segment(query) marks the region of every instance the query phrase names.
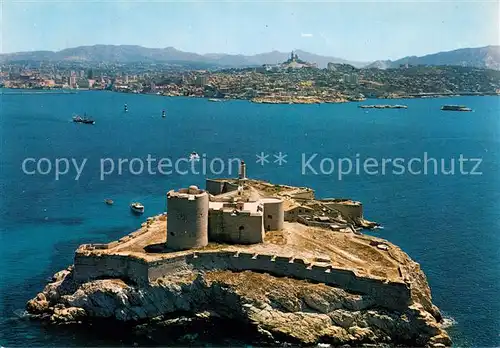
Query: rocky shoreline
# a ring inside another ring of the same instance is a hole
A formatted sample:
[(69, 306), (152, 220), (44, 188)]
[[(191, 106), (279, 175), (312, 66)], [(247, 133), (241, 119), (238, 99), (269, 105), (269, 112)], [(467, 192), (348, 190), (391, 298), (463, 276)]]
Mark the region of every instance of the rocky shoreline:
[(277, 96), (272, 96), (270, 97), (259, 97), (251, 99), (251, 102), (255, 103), (268, 104), (310, 104), (333, 103), (342, 103), (350, 101), (343, 97), (320, 98), (318, 97), (307, 97)]
[(342, 289), (295, 279), (276, 277), (264, 273), (219, 271), (200, 272), (180, 271), (173, 276), (162, 278), (143, 287), (122, 279), (102, 279), (85, 282), (76, 281), (73, 277), (75, 269), (71, 266), (67, 269), (56, 273), (41, 293), (27, 303), (27, 311), (34, 317), (57, 325), (72, 324), (86, 324), (103, 318), (128, 326), (136, 336), (156, 344), (167, 344), (172, 342), (172, 331), (182, 333), (176, 340), (177, 345), (200, 338), (200, 326), (210, 326), (212, 321), (230, 321), (243, 333), (252, 333), (236, 336), (250, 344), (277, 345), (285, 342), (300, 345), (314, 345), (319, 343), (357, 346), (366, 344), (441, 347), (450, 346), (451, 342), (442, 325), (442, 319), (438, 309), (431, 304), (425, 277), (418, 267), (413, 268), (416, 273), (412, 291), (419, 292), (422, 303), (415, 301), (403, 311), (390, 310), (379, 306), (372, 296), (350, 293)]

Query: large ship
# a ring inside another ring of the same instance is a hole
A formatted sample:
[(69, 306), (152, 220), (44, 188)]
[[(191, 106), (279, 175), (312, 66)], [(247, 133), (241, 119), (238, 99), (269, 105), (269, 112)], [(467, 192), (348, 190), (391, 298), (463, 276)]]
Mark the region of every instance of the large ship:
[(472, 111), (472, 109), (462, 105), (445, 105), (441, 107), (441, 110), (446, 111)]

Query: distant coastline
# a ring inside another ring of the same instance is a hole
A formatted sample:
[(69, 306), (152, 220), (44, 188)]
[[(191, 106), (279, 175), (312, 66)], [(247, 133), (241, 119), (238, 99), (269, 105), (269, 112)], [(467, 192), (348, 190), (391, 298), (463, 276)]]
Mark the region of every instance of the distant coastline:
[[(500, 93), (476, 92), (463, 92), (459, 93), (426, 93), (402, 95), (395, 95), (372, 97), (351, 97), (347, 96), (331, 97), (297, 96), (285, 96), (275, 95), (252, 98), (241, 98), (233, 97), (219, 98), (224, 101), (235, 100), (247, 100), (250, 102), (260, 104), (320, 104), (337, 103), (360, 102), (367, 100), (385, 99), (389, 100), (394, 99), (417, 99), (440, 98), (444, 98), (464, 96), (500, 96)], [(22, 88), (2, 87), (0, 90), (0, 95), (8, 95), (55, 94), (61, 95), (64, 94), (76, 94), (81, 91), (112, 92), (127, 94), (156, 95), (160, 97), (188, 97), (207, 100), (214, 99), (207, 96), (198, 96), (190, 95), (188, 96), (176, 94), (165, 94), (136, 92), (126, 92), (118, 90), (81, 88), (75, 89), (52, 87), (54, 88)]]

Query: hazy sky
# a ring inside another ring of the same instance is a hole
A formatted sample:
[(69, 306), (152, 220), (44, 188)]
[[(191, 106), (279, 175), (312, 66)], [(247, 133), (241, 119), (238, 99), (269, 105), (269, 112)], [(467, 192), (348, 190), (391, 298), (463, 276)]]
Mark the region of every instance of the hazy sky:
[(105, 44), (130, 44), (151, 47), (174, 47), (181, 50), (202, 53), (230, 53), (253, 54), (274, 50), (287, 51), (301, 49), (315, 53), (362, 61), (381, 59), (396, 59), (408, 55), (420, 55), (464, 47), (476, 47), (499, 43), (499, 1), (441, 1), (343, 2), (228, 1), (224, 2), (138, 1), (127, 0), (103, 1), (1, 0), (1, 47), (3, 53), (36, 50), (57, 50), (82, 45)]

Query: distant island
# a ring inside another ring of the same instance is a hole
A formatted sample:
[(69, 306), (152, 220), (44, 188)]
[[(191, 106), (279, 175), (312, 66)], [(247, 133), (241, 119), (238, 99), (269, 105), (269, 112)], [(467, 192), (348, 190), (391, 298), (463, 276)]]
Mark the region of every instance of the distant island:
[(234, 326), (234, 331), (223, 334), (243, 337), (249, 344), (276, 345), (285, 342), (302, 345), (328, 344), (357, 346), (367, 344), (443, 347), (452, 345), (439, 310), (431, 301), (431, 293), (425, 276), (418, 264), (400, 249), (388, 241), (363, 234), (360, 229), (378, 226), (363, 217), (362, 203), (346, 199), (317, 199), (313, 189), (274, 184), (247, 178), (245, 165), (241, 163), (239, 178), (207, 179), (205, 191), (195, 186), (167, 192), (167, 214), (148, 218), (137, 231), (107, 244), (83, 244), (76, 250), (74, 265), (55, 274), (43, 291), (27, 303), (27, 308), (33, 317), (55, 324), (88, 323), (101, 319), (107, 319), (101, 325), (112, 327), (119, 323), (126, 324), (130, 331), (160, 345), (175, 341), (183, 345), (191, 345), (204, 340), (202, 326), (222, 321)]

